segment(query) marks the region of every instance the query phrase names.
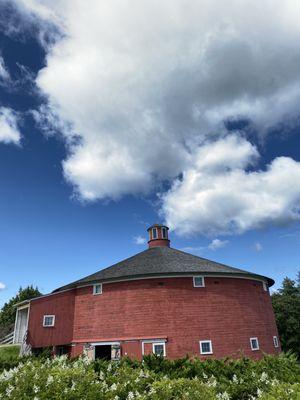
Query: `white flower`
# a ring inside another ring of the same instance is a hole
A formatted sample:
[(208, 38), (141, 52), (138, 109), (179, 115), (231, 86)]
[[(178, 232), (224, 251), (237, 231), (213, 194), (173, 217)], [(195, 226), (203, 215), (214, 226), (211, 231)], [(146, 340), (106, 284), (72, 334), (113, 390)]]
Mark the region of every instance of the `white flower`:
[(117, 385), (114, 383), (113, 383), (110, 388), (111, 391), (113, 391), (117, 390)]
[(6, 389), (6, 394), (9, 398), (10, 397), (12, 392), (14, 389), (15, 388), (11, 385), (9, 385)]
[(130, 391), (128, 394), (127, 399), (130, 400), (134, 399), (135, 396), (133, 392)]
[(218, 400), (230, 400), (230, 397), (226, 391), (222, 393), (218, 393), (216, 397), (217, 397)]
[(51, 375), (49, 375), (46, 382), (46, 386), (49, 386), (54, 380), (53, 376)]

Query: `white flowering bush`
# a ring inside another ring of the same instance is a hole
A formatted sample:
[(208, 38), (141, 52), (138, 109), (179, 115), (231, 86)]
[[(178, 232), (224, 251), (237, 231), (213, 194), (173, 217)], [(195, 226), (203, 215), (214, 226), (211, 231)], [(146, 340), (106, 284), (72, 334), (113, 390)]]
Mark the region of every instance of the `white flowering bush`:
[(76, 360), (69, 360), (64, 356), (51, 359), (28, 358), (20, 362), (17, 366), (3, 370), (0, 374), (0, 400), (99, 400), (208, 400), (300, 400), (300, 367), (296, 359), (290, 356), (268, 357), (260, 361), (252, 361), (247, 359), (235, 360), (218, 360), (202, 361), (198, 359), (185, 359), (172, 361), (157, 357), (147, 357), (141, 362), (124, 359), (119, 362), (106, 362), (100, 361), (92, 362), (86, 358), (80, 358)]

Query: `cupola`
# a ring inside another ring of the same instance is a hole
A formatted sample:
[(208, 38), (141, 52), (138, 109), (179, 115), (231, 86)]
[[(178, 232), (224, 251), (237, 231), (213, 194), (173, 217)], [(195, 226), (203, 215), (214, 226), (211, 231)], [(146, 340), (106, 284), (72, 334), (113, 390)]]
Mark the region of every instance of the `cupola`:
[(168, 232), (169, 228), (167, 226), (159, 224), (152, 224), (154, 225), (150, 226), (147, 230), (149, 234), (149, 241), (148, 239), (149, 248), (154, 247), (169, 247), (170, 245), (170, 241), (168, 238)]

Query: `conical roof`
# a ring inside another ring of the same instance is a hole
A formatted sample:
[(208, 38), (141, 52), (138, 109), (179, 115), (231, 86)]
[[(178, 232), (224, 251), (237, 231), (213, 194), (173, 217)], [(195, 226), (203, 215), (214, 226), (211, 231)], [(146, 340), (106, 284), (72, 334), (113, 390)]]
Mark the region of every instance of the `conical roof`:
[(252, 273), (241, 269), (235, 268), (216, 262), (187, 253), (179, 250), (168, 247), (159, 247), (157, 246), (146, 250), (113, 265), (81, 279), (59, 288), (54, 291), (55, 292), (98, 282), (103, 282), (116, 281), (144, 278), (164, 276), (204, 275), (241, 276), (247, 278), (261, 279), (268, 282), (269, 287), (273, 285), (274, 281), (270, 278)]

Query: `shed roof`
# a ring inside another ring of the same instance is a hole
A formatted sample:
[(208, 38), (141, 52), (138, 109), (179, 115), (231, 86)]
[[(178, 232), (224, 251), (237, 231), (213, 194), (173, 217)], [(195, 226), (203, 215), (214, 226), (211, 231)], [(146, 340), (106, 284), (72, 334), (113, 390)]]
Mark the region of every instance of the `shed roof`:
[(252, 278), (261, 279), (267, 281), (269, 286), (273, 286), (274, 282), (271, 278), (249, 272), (241, 269), (235, 268), (197, 256), (175, 249), (167, 247), (156, 247), (150, 248), (133, 256), (102, 270), (54, 290), (55, 292), (89, 284), (96, 282), (106, 282), (118, 280), (125, 280), (143, 278), (172, 275), (173, 276), (192, 275), (190, 274), (216, 275), (241, 276), (247, 278)]

